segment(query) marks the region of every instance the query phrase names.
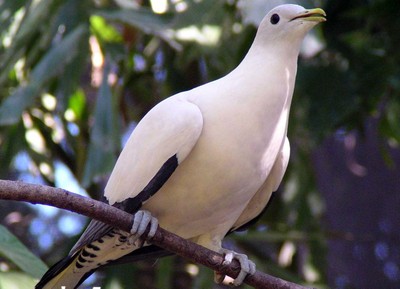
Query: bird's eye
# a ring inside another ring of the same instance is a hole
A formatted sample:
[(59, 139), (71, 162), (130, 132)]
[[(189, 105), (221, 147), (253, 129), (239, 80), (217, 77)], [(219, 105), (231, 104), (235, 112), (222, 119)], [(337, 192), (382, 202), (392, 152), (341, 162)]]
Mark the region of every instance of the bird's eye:
[(277, 14), (273, 14), (270, 19), (270, 22), (274, 25), (278, 23), (280, 19), (279, 15)]

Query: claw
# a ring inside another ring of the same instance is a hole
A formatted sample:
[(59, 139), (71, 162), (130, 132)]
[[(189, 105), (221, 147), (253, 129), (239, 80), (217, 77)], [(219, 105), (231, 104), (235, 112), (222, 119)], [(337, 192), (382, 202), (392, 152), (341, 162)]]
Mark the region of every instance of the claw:
[[(230, 250), (222, 249), (221, 253), (225, 254), (223, 265), (229, 265), (232, 261), (234, 259), (238, 260), (240, 264), (241, 269), (240, 272), (230, 285), (237, 286), (241, 285), (247, 275), (253, 275), (256, 271), (256, 267), (255, 263), (250, 260), (247, 256), (248, 255), (240, 254)], [(218, 280), (221, 278), (218, 274), (219, 279)]]
[(134, 219), (130, 233), (132, 234), (129, 239), (128, 242), (131, 244), (133, 244), (143, 235), (147, 228), (150, 223), (150, 228), (149, 232), (147, 236), (147, 239), (151, 239), (155, 234), (157, 230), (158, 226), (158, 220), (154, 217), (152, 216), (150, 212), (144, 210), (140, 210), (134, 214)]

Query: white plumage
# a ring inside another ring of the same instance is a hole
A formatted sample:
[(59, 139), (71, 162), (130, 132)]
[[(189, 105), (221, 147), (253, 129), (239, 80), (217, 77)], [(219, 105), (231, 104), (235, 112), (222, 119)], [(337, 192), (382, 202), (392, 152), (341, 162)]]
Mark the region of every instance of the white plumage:
[(202, 130), (203, 122), (201, 111), (196, 105), (184, 100), (179, 100), (176, 96), (167, 99), (155, 106), (140, 122), (136, 127), (125, 146), (116, 164), (105, 189), (105, 194), (110, 204), (123, 201), (128, 198), (131, 198), (140, 193), (168, 159), (176, 154), (179, 160), (184, 160), (190, 152), (197, 141)]
[[(216, 251), (227, 253), (221, 247), (221, 241), (227, 233), (240, 227), (258, 216), (267, 204), (272, 192), (278, 188), (288, 164), (290, 149), (287, 133), (288, 120), (295, 80), (300, 45), (306, 33), (317, 23), (325, 20), (322, 9), (307, 10), (297, 5), (282, 5), (270, 11), (261, 23), (254, 42), (245, 58), (236, 69), (221, 79), (173, 96), (161, 102), (146, 115), (134, 130), (116, 164), (105, 190), (105, 196), (111, 204), (133, 204), (134, 209), (148, 210), (158, 220), (161, 227)], [(40, 288), (53, 288), (49, 284), (62, 285), (63, 278), (74, 279), (73, 266), (89, 243), (102, 237), (109, 228), (94, 222), (71, 252), (69, 263), (48, 274)], [(88, 272), (106, 261), (118, 258), (137, 249), (137, 244), (114, 252), (102, 252), (102, 244), (97, 244), (100, 248), (94, 255), (90, 267), (87, 261), (88, 257), (79, 264)], [(114, 242), (120, 241), (120, 233), (112, 232)]]

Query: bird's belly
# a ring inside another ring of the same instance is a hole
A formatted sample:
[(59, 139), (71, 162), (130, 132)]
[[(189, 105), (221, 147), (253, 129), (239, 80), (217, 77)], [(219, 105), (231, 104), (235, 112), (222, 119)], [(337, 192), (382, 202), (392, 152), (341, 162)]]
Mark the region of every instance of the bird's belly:
[(261, 157), (254, 157), (254, 151), (241, 149), (241, 155), (234, 154), (235, 148), (215, 146), (211, 148), (212, 143), (207, 141), (208, 148), (202, 147), (202, 142), (191, 152), (190, 157), (184, 160), (163, 187), (142, 206), (158, 218), (161, 226), (166, 229), (185, 238), (193, 238), (206, 234), (217, 235), (223, 237), (232, 227), (248, 203), (265, 180), (270, 169), (262, 165)]

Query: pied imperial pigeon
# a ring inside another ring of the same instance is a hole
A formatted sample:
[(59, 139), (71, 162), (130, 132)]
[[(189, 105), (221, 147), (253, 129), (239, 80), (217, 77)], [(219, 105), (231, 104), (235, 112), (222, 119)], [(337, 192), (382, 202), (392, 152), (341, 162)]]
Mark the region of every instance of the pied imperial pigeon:
[[(253, 43), (241, 63), (226, 76), (188, 91), (182, 92), (165, 99), (148, 112), (135, 128), (119, 157), (106, 186), (104, 194), (109, 203), (135, 215), (131, 232), (125, 232), (97, 221), (92, 221), (77, 243), (66, 257), (54, 265), (42, 278), (35, 289), (75, 289), (99, 267), (129, 254), (144, 255), (149, 254), (154, 258), (154, 252), (165, 253), (159, 248), (142, 242), (140, 237), (149, 225), (149, 238), (154, 235), (158, 225), (167, 230), (224, 255), (227, 263), (237, 258), (241, 265), (241, 272), (232, 284), (239, 286), (247, 275), (255, 273), (255, 265), (246, 256), (220, 247), (222, 239), (229, 233), (242, 227), (258, 217), (266, 206), (273, 192), (278, 188), (288, 164), (290, 148), (287, 136), (288, 119), (295, 82), (298, 57), (302, 41), (309, 30), (320, 22), (325, 21), (325, 12), (321, 9), (305, 9), (299, 5), (280, 5), (270, 11), (261, 22)], [(216, 281), (221, 282), (224, 276), (216, 273)]]

